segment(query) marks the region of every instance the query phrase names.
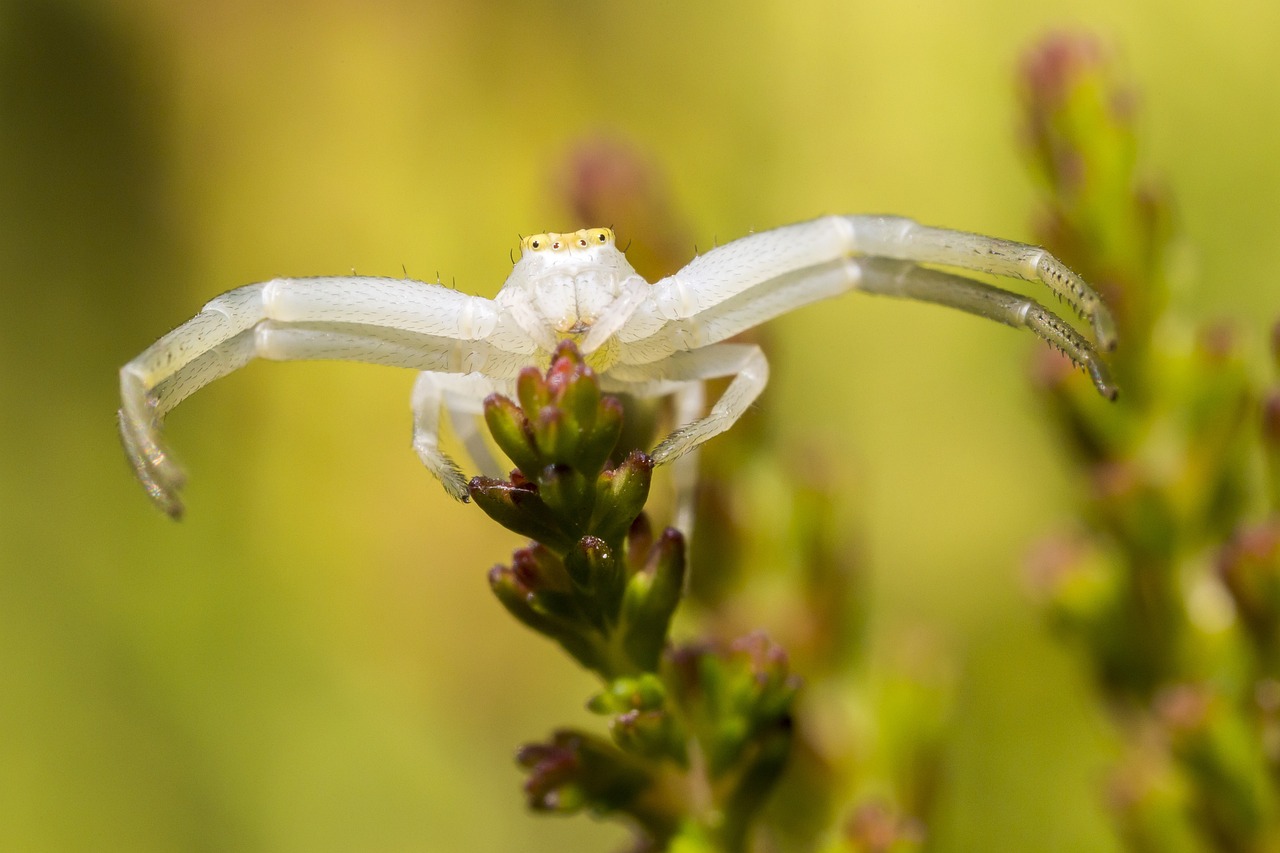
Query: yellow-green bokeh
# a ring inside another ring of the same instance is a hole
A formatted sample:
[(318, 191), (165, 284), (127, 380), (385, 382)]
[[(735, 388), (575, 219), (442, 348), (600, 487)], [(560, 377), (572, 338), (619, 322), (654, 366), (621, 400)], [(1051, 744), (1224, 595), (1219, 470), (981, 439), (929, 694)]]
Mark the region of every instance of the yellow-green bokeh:
[[(115, 370), (218, 291), (279, 275), (356, 272), (434, 278), (489, 296), (498, 290), (518, 233), (606, 224), (568, 221), (551, 187), (572, 143), (600, 133), (642, 146), (660, 166), (699, 245), (828, 212), (896, 212), (937, 224), (1028, 239), (1033, 195), (1017, 155), (1012, 77), (1022, 50), (1054, 27), (1088, 27), (1112, 44), (1141, 85), (1143, 159), (1167, 179), (1187, 238), (1188, 311), (1237, 319), (1258, 338), (1280, 309), (1275, 257), (1280, 235), (1280, 5), (1264, 0), (1215, 7), (1187, 2), (788, 2), (630, 3), (50, 2), (8, 0), (0, 9), (0, 755), (0, 850), (545, 850), (617, 848), (619, 828), (525, 814), (511, 750), (563, 723), (594, 724), (581, 709), (592, 681), (506, 615), (490, 597), (483, 576), (516, 542), (441, 492), (408, 450), (408, 374), (347, 364), (255, 365), (190, 400), (171, 418), (171, 435), (191, 474), (188, 520), (175, 526), (150, 508), (129, 475), (114, 434)], [(888, 655), (902, 634), (925, 631), (953, 653), (962, 678), (934, 843), (939, 850), (1076, 850), (1112, 846), (1097, 788), (1106, 759), (1104, 726), (1084, 697), (1081, 673), (1041, 632), (1016, 580), (1023, 553), (1063, 513), (1071, 486), (1025, 380), (1031, 337), (931, 308), (853, 297), (778, 321), (770, 406), (798, 411), (784, 438), (829, 446), (858, 493), (840, 513), (865, 528), (874, 574), (874, 647)], [(804, 398), (821, 389), (831, 408), (819, 413)]]

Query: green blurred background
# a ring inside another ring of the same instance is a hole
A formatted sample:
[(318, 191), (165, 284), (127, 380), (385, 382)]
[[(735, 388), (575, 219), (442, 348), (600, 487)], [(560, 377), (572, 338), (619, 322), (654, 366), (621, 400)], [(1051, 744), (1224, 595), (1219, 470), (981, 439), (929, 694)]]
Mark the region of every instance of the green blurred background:
[[(483, 574), (518, 542), (438, 489), (408, 449), (408, 373), (339, 364), (255, 365), (190, 400), (171, 419), (170, 434), (191, 474), (188, 520), (174, 525), (149, 506), (124, 464), (113, 426), (116, 369), (216, 292), (274, 276), (348, 272), (435, 278), (490, 296), (503, 280), (518, 233), (605, 224), (569, 220), (555, 183), (574, 144), (603, 135), (643, 149), (667, 176), (684, 223), (698, 245), (829, 212), (898, 212), (934, 224), (1028, 239), (1033, 195), (1018, 155), (1012, 78), (1021, 52), (1051, 29), (1087, 27), (1111, 43), (1141, 86), (1143, 159), (1168, 180), (1187, 239), (1185, 305), (1199, 315), (1235, 318), (1258, 339), (1279, 311), (1280, 4), (1265, 0), (1216, 7), (1192, 2), (721, 2), (678, 4), (319, 2), (4, 2), (0, 12), (0, 613), (0, 850), (610, 850), (626, 838), (620, 827), (528, 816), (512, 749), (564, 723), (599, 725), (580, 709), (593, 681), (493, 602)], [(871, 655), (888, 659), (920, 644), (945, 650), (957, 677), (957, 704), (931, 840), (935, 850), (1113, 850), (1099, 791), (1111, 746), (1075, 661), (1046, 635), (1020, 589), (1019, 566), (1037, 538), (1060, 524), (1072, 485), (1026, 380), (1032, 338), (932, 308), (855, 297), (777, 321), (770, 406), (806, 414), (784, 422), (785, 440), (826, 446), (851, 487), (839, 514), (863, 529), (872, 571)]]

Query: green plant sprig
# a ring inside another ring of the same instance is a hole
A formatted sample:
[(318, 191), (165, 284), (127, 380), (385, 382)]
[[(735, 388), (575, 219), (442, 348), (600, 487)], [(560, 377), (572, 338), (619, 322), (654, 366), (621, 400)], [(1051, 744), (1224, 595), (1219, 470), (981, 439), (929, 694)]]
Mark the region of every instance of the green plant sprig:
[(683, 534), (671, 527), (656, 535), (643, 509), (651, 487), (653, 462), (644, 452), (618, 448), (625, 426), (621, 402), (601, 393), (598, 379), (571, 342), (558, 346), (547, 372), (529, 367), (518, 377), (515, 401), (495, 394), (485, 402), (484, 415), (493, 439), (517, 466), (508, 480), (475, 477), (468, 488), (473, 501), (498, 524), (534, 540), (488, 574), (492, 590), (506, 609), (522, 623), (553, 641), (602, 680), (602, 690), (589, 700), (588, 709), (609, 718), (609, 738), (570, 729), (557, 730), (547, 742), (524, 745), (516, 757), (528, 774), (525, 789), (531, 809), (564, 814), (582, 811), (626, 818), (655, 849), (745, 851), (753, 823), (786, 762), (791, 744), (791, 706), (799, 686), (781, 649), (757, 633), (729, 644), (707, 643), (673, 647), (669, 637), (671, 621), (685, 588), (686, 550)]

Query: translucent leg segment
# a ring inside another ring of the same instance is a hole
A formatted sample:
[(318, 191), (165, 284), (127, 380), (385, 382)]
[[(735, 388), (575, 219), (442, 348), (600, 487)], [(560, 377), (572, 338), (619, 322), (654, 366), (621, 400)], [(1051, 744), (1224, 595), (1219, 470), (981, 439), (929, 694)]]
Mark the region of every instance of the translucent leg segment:
[(657, 362), (643, 365), (615, 366), (611, 372), (612, 378), (621, 382), (637, 396), (650, 397), (682, 390), (684, 386), (672, 384), (729, 376), (733, 377), (728, 387), (706, 415), (680, 426), (659, 444), (651, 454), (656, 464), (666, 464), (689, 452), (710, 438), (729, 429), (758, 397), (768, 381), (768, 363), (762, 351), (754, 345), (720, 344), (689, 352), (679, 353)]
[[(674, 461), (672, 465), (672, 477), (675, 494), (675, 526), (688, 537), (693, 533), (696, 518), (697, 488), (699, 470), (699, 449), (695, 446)], [(675, 396), (674, 414), (677, 426), (692, 423), (701, 416), (705, 408), (705, 386), (701, 380), (688, 382)]]
[(1067, 323), (1029, 298), (966, 278), (918, 266), (911, 262), (882, 258), (861, 258), (858, 263), (862, 273), (859, 289), (867, 292), (935, 303), (1017, 327), (1026, 328), (1071, 359), (1074, 364), (1087, 372), (1099, 392), (1109, 399), (1116, 399), (1118, 392), (1105, 363), (1089, 342)]
[(440, 449), (440, 416), (443, 404), (444, 387), (436, 373), (425, 372), (420, 374), (414, 385), (411, 401), (413, 416), (413, 448), (427, 469), (443, 484), (446, 491), (457, 500), (465, 502), (469, 499), (468, 494), (467, 479), (456, 462)]
[[(762, 300), (778, 287), (788, 288), (797, 281), (838, 270), (840, 261), (875, 256), (1024, 279), (1044, 284), (1091, 324), (1099, 347), (1112, 350), (1117, 338), (1113, 319), (1095, 290), (1043, 248), (966, 232), (923, 226), (909, 219), (889, 216), (831, 216), (752, 234), (723, 245), (695, 259), (681, 271), (654, 284), (652, 301), (637, 311), (630, 329), (619, 335), (625, 345), (656, 336), (664, 323), (678, 325), (683, 321), (700, 320), (709, 327), (722, 305), (738, 299), (737, 320), (747, 323), (751, 310), (750, 302), (743, 304), (739, 298), (750, 293)], [(796, 308), (815, 297), (816, 290), (796, 289)], [(776, 304), (771, 312), (758, 312), (763, 319), (789, 309)], [(712, 336), (705, 343), (723, 339)]]
[(1070, 305), (1079, 316), (1091, 323), (1098, 345), (1105, 350), (1112, 350), (1116, 343), (1116, 332), (1113, 319), (1097, 293), (1082, 279), (1043, 248), (977, 234), (925, 226), (906, 218), (885, 216), (850, 216), (842, 218), (848, 229), (850, 243), (855, 251), (863, 254), (938, 265), (1041, 282)]

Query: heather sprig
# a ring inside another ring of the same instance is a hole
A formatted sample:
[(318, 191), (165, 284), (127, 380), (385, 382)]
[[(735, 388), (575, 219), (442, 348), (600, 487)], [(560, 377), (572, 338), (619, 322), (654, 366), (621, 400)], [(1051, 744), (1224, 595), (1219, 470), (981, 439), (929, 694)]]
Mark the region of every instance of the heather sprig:
[(1139, 141), (1134, 120), (1137, 97), (1108, 50), (1088, 36), (1064, 35), (1048, 39), (1028, 55), (1021, 78), (1028, 160), (1042, 187), (1041, 237), (1047, 248), (1100, 287), (1116, 312), (1121, 341), (1112, 361), (1126, 393), (1116, 406), (1100, 407), (1061, 380), (1063, 366), (1043, 361), (1041, 390), (1068, 449), (1085, 472), (1076, 531), (1041, 548), (1036, 577), (1050, 619), (1077, 647), (1126, 743), (1109, 798), (1126, 842), (1135, 850), (1272, 850), (1280, 844), (1280, 555), (1277, 446), (1280, 430), (1280, 394), (1260, 384), (1246, 334), (1223, 324), (1192, 323), (1169, 298), (1176, 233), (1168, 193), (1139, 170)]
[(785, 765), (791, 744), (791, 706), (799, 686), (781, 649), (757, 633), (730, 644), (706, 643), (674, 647), (669, 636), (671, 620), (685, 590), (686, 552), (684, 535), (672, 527), (656, 533), (643, 509), (650, 491), (653, 463), (645, 453), (618, 448), (624, 425), (623, 404), (601, 393), (598, 379), (571, 342), (558, 347), (548, 370), (526, 369), (516, 383), (516, 401), (495, 395), (485, 402), (485, 419), (496, 443), (516, 465), (508, 480), (475, 477), (470, 484), (470, 496), (494, 521), (534, 541), (489, 573), (490, 585), (501, 603), (522, 623), (555, 642), (601, 680), (601, 690), (586, 703), (590, 710), (607, 718), (608, 737), (572, 729), (557, 730), (548, 741), (521, 747), (517, 761), (528, 773), (525, 789), (531, 809), (564, 814), (581, 810), (628, 819), (649, 846), (714, 851), (744, 851), (761, 806)]

